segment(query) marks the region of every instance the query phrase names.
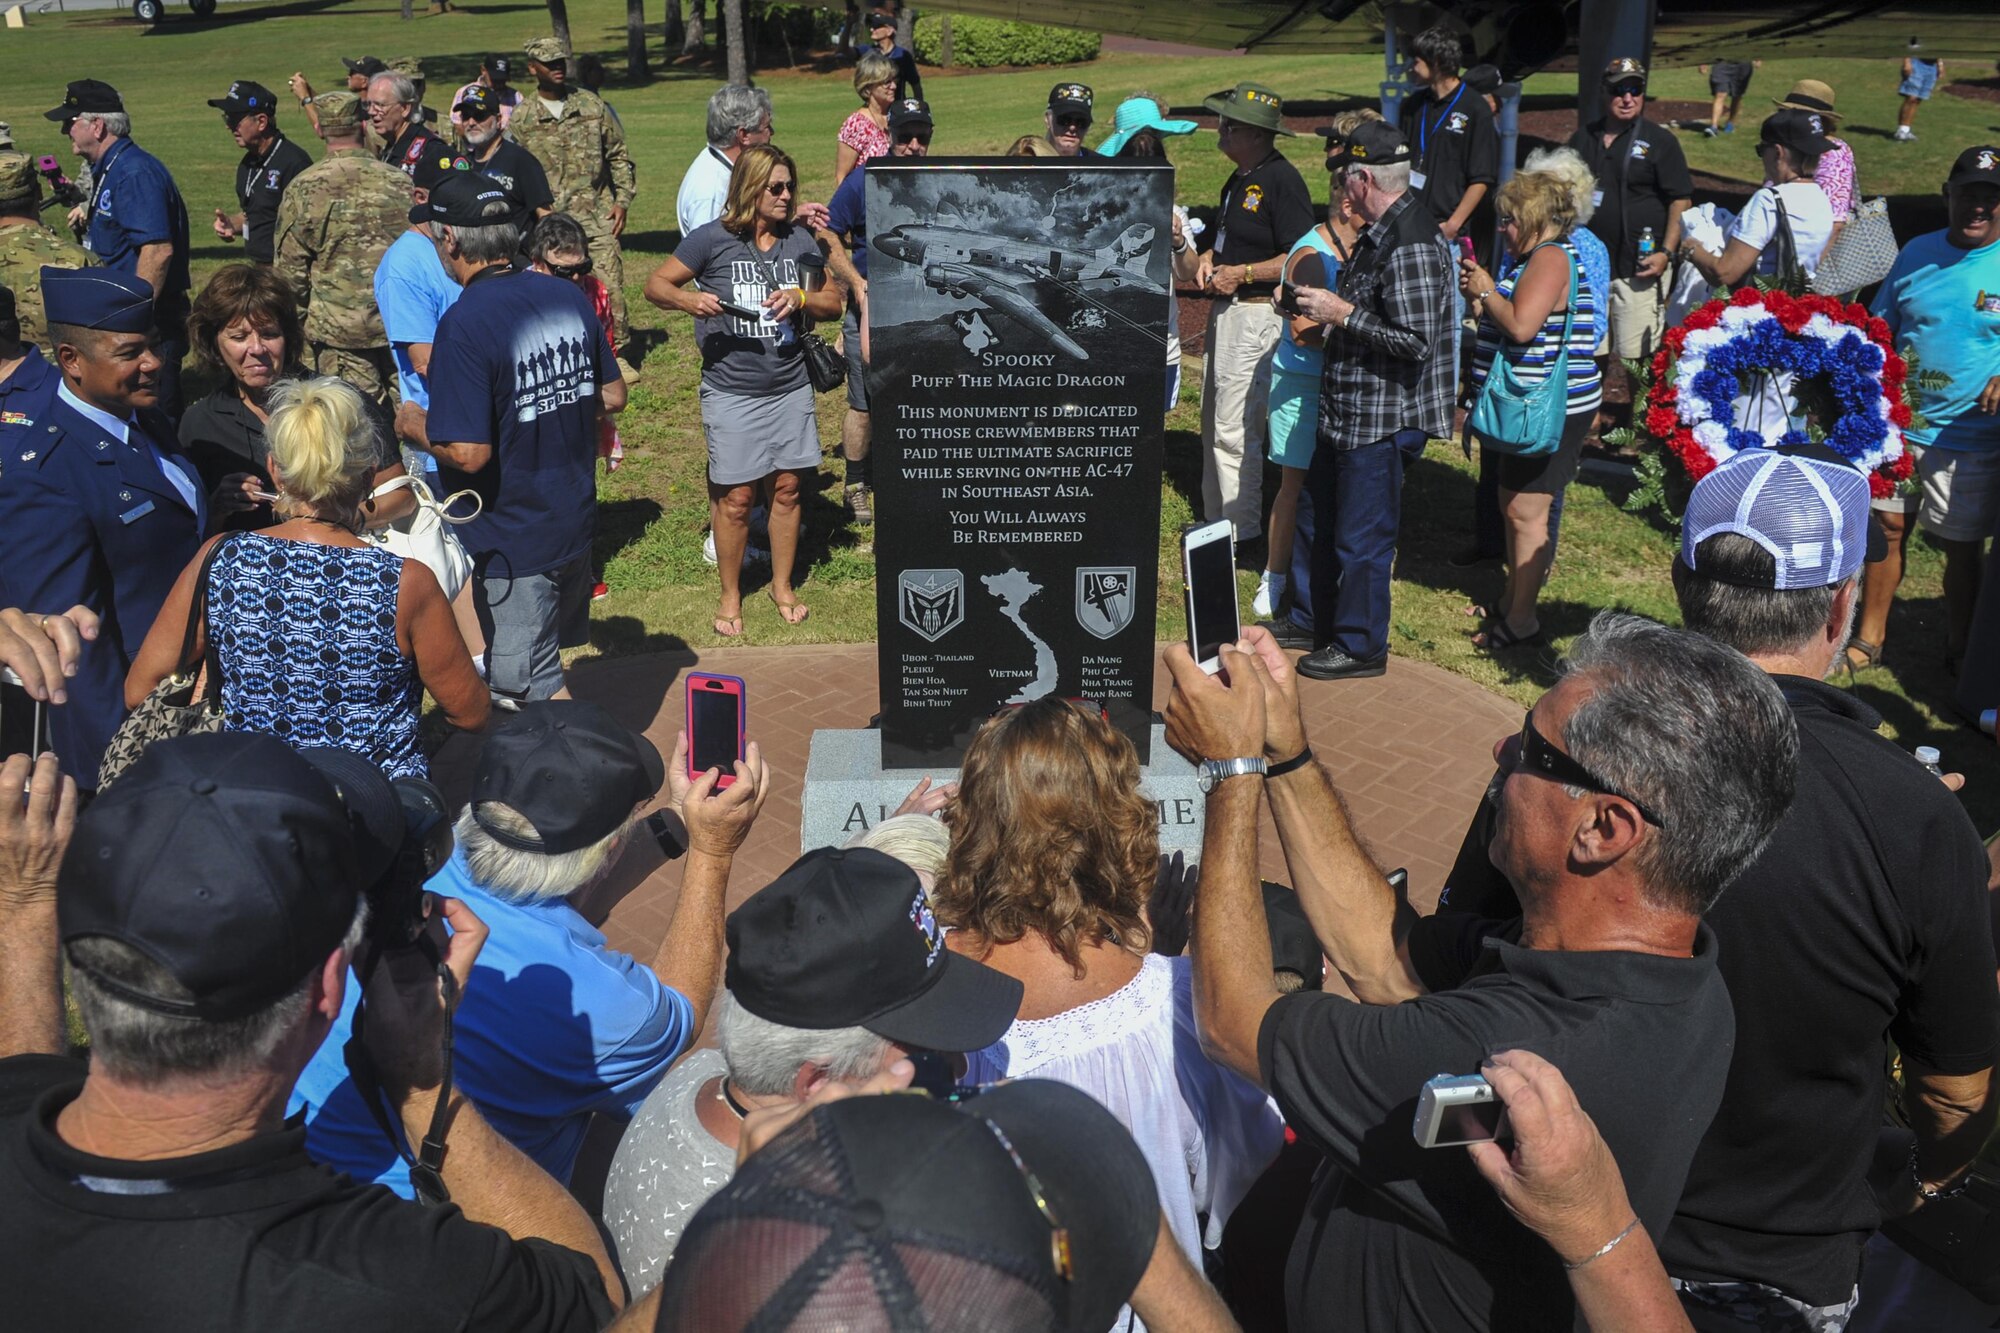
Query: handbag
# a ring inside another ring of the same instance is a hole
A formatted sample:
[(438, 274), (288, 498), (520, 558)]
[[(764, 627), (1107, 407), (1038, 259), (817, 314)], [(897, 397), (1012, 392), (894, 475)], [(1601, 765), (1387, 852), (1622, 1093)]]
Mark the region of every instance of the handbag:
[(1772, 243), (1776, 248), (1773, 277), (1778, 287), (1789, 294), (1802, 295), (1808, 290), (1803, 268), (1798, 256), (1796, 241), (1782, 197), (1777, 192), (1776, 186), (1771, 188), (1777, 221)]
[[(476, 490), (460, 490), (439, 502), (425, 483), (415, 476), (407, 475), (387, 481), (372, 491), (370, 498), (375, 500), (398, 489), (410, 489), (417, 501), (416, 511), (381, 528), (362, 532), (364, 539), (395, 554), (421, 562), (433, 571), (448, 601), (454, 600), (472, 573), (473, 559), (450, 528), (476, 520), (484, 505)], [(454, 516), (449, 510), (467, 496), (475, 502), (473, 511), (463, 517)]]
[(1578, 266), (1573, 256), (1569, 256), (1571, 280), (1558, 353), (1545, 378), (1529, 385), (1523, 382), (1513, 364), (1498, 349), (1468, 418), (1467, 430), (1491, 450), (1513, 456), (1535, 457), (1553, 454), (1561, 447), (1568, 401), (1568, 346), (1578, 294)]
[(195, 654), (196, 635), (206, 620), (212, 566), (231, 536), (225, 535), (213, 544), (202, 562), (194, 588), (183, 641), (174, 672), (160, 682), (120, 725), (106, 747), (98, 772), (97, 791), (102, 795), (155, 741), (222, 731), (224, 719), (220, 701), (222, 678), (216, 637), (208, 634), (204, 653)]
[[(1860, 202), (1847, 222), (1822, 254), (1810, 285), (1813, 293), (1829, 296), (1844, 296), (1883, 281), (1890, 272), (1899, 250), (1888, 213), (1886, 197)], [(1860, 193), (1857, 174), (1855, 190)]]
[(848, 372), (846, 358), (816, 332), (801, 331), (798, 336), (810, 381), (815, 391), (822, 394), (845, 386)]

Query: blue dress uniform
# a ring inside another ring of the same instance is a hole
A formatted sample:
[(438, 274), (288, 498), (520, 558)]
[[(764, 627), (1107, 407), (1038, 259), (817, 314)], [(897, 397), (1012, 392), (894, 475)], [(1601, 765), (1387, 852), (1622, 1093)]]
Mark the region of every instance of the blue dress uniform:
[[(124, 684), (133, 659), (177, 578), (198, 551), (207, 518), (201, 482), (164, 415), (148, 406), (124, 412), (84, 402), (64, 383), (43, 418), (26, 431), (8, 428), (5, 453), (0, 453), (0, 604), (53, 613), (80, 603), (96, 611), (102, 620), (99, 638), (85, 646), (66, 704), (49, 710), (52, 746), (81, 788), (93, 790), (104, 749), (125, 716)], [(101, 269), (73, 271), (44, 268), (43, 286), (50, 322), (120, 333), (150, 332), (154, 294), (142, 279)]]
[(15, 442), (34, 432), (37, 426), (45, 422), (60, 380), (59, 372), (42, 354), (39, 348), (29, 346), (21, 363), (5, 381), (0, 381), (0, 460), (5, 460)]

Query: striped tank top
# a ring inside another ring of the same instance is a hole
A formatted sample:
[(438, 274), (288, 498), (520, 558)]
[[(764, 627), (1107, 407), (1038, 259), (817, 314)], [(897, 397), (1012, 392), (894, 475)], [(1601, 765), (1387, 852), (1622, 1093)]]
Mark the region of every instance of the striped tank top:
[[(1601, 376), (1594, 358), (1597, 298), (1583, 272), (1576, 250), (1567, 239), (1555, 243), (1564, 253), (1576, 278), (1576, 304), (1569, 341), (1567, 415), (1596, 410), (1601, 400)], [(1531, 342), (1523, 344), (1509, 342), (1489, 317), (1482, 315), (1479, 325), (1474, 368), (1475, 381), (1483, 383), (1491, 368), (1494, 356), (1504, 343), (1504, 355), (1523, 384), (1533, 384), (1546, 378), (1561, 341), (1565, 315), (1561, 309), (1551, 311)], [(1515, 285), (1526, 266), (1525, 261), (1496, 283), (1497, 292), (1511, 300)]]

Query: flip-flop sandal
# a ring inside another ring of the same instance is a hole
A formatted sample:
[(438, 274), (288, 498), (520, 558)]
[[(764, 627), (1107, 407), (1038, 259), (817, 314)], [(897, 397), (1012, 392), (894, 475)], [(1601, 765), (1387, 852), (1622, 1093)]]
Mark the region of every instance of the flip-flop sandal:
[(1534, 631), (1524, 634), (1517, 634), (1510, 629), (1501, 617), (1487, 620), (1473, 640), (1473, 646), (1486, 652), (1495, 652), (1542, 644), (1545, 640), (1545, 632), (1539, 625)]
[(790, 602), (778, 602), (774, 596), (774, 602), (781, 616), (788, 625), (796, 626), (805, 623), (810, 614), (810, 608), (803, 603), (795, 600)]
[(714, 631), (721, 637), (730, 638), (739, 637), (744, 634), (741, 613), (731, 616), (716, 615), (713, 622)]
[[(1851, 637), (1844, 650), (1843, 656), (1846, 671), (1850, 678), (1865, 670), (1880, 667), (1883, 651), (1882, 646), (1856, 637)], [(1858, 653), (1860, 661), (1855, 660)]]

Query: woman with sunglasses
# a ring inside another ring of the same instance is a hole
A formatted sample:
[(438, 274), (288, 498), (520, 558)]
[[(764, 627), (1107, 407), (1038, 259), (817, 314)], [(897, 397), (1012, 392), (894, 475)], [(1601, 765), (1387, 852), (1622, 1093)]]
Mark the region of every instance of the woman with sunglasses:
[(853, 82), (863, 105), (849, 116), (839, 131), (836, 153), (835, 189), (859, 163), (890, 153), (891, 144), (888, 133), (888, 108), (896, 100), (897, 72), (894, 60), (878, 51), (868, 51), (856, 63)]
[(794, 224), (798, 175), (793, 158), (771, 145), (746, 147), (733, 169), (727, 206), (721, 218), (694, 230), (648, 280), (645, 297), (658, 307), (694, 315), (703, 364), (700, 402), (708, 452), (708, 483), (722, 594), (713, 629), (727, 639), (744, 633), (740, 582), (751, 508), (761, 492), (767, 493), (772, 569), (770, 594), (786, 624), (801, 625), (810, 613), (791, 588), (804, 487), (821, 462), (815, 398), (799, 340), (798, 317), (837, 321), (845, 299), (837, 285), (804, 290), (807, 262), (823, 257), (809, 231)]
[(1834, 149), (1825, 132), (1829, 124), (1823, 113), (1783, 108), (1763, 121), (1756, 150), (1769, 184), (1755, 191), (1728, 229), (1724, 251), (1719, 257), (1683, 238), (1681, 253), (1711, 285), (1734, 287), (1756, 274), (1782, 277), (1784, 237), (1788, 232), (1798, 271), (1790, 277), (1809, 281), (1834, 230), (1834, 212), (1828, 196), (1814, 181), (1821, 157)]

